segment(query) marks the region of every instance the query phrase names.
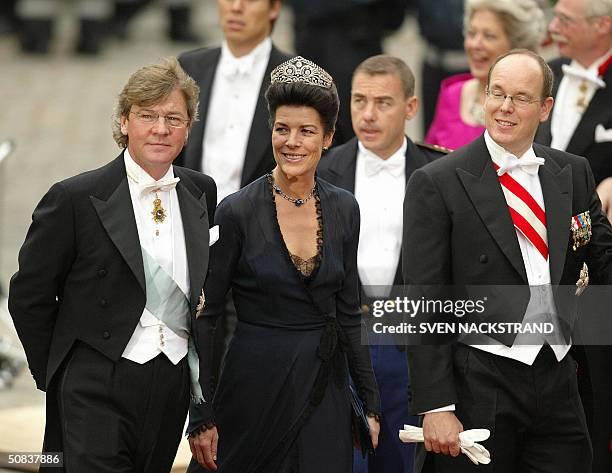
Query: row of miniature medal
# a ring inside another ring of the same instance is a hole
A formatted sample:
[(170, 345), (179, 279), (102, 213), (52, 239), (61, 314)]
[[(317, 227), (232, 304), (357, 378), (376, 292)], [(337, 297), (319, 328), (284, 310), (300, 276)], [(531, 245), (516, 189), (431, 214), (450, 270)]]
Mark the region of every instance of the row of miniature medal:
[[(573, 216), (571, 220), (571, 228), (573, 244), (572, 248), (575, 252), (579, 248), (588, 244), (592, 234), (592, 228), (591, 224), (590, 211), (588, 211)], [(579, 278), (576, 284), (577, 288), (575, 294), (577, 296), (581, 295), (589, 284), (589, 279), (588, 268), (585, 262), (580, 272)]]

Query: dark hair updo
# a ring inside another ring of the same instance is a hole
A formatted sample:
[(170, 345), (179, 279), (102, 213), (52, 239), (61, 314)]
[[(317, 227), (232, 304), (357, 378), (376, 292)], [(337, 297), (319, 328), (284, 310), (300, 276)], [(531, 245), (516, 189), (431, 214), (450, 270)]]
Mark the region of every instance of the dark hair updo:
[(265, 93), (265, 97), (268, 103), (269, 121), (271, 129), (275, 120), (276, 111), (279, 106), (306, 106), (311, 107), (317, 111), (323, 124), (325, 135), (334, 131), (338, 115), (339, 105), (339, 99), (337, 90), (334, 83), (328, 88), (297, 81), (295, 82), (272, 82)]

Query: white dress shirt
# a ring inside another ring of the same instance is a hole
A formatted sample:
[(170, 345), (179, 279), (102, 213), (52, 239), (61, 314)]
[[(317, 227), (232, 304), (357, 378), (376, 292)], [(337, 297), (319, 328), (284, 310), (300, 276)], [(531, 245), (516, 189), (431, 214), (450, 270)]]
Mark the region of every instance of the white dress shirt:
[(402, 146), (385, 161), (366, 148), (362, 143), (358, 141), (358, 148), (355, 177), (355, 196), (360, 206), (361, 220), (357, 261), (359, 277), (368, 296), (386, 296), (376, 289), (387, 288), (393, 284), (399, 261), (402, 239), (403, 213), (403, 204), (405, 189), (405, 166), (407, 142), (405, 137)]
[(240, 189), (242, 171), (252, 122), (261, 86), (272, 48), (271, 38), (267, 37), (250, 53), (239, 58), (233, 56), (226, 42), (222, 43), (220, 60), (215, 73), (206, 120), (203, 142), (202, 171), (214, 178), (217, 185), (217, 197), (219, 202), (228, 195)]
[[(520, 231), (515, 228), (516, 234), (527, 276), (529, 287), (541, 287), (541, 291), (533, 290), (523, 321), (529, 322), (538, 316), (543, 305), (549, 307), (551, 311), (551, 321), (557, 329), (559, 325), (556, 315), (556, 310), (550, 289), (551, 280), (550, 276), (549, 259), (545, 260), (537, 249)], [(562, 360), (571, 347), (558, 338), (542, 340), (542, 344), (534, 344), (532, 335), (528, 336), (530, 345), (521, 344), (522, 334), (519, 334), (510, 348), (500, 342), (492, 340), (484, 335), (479, 336), (485, 341), (489, 341), (490, 343), (479, 345), (471, 344), (474, 348), (518, 361), (530, 366), (535, 360), (545, 341), (549, 342), (558, 361)], [(525, 188), (539, 205), (545, 210), (543, 194), (538, 174), (530, 174), (520, 168), (514, 168), (507, 173)], [(509, 152), (493, 141), (486, 130), (484, 134), (485, 143), (493, 161), (500, 166), (504, 163), (504, 155)], [(455, 404), (428, 411), (426, 413), (449, 411), (455, 411)], [(519, 159), (526, 157), (536, 157), (533, 148), (529, 148)], [(545, 299), (544, 304), (539, 300), (540, 296)]]
[[(593, 80), (589, 80), (569, 73), (564, 73), (557, 92), (551, 118), (551, 147), (557, 149), (565, 151), (583, 114), (596, 91), (600, 88), (601, 84), (598, 85), (596, 80), (599, 66), (608, 58), (612, 51), (610, 51), (586, 68), (574, 60), (568, 65)], [(580, 101), (584, 106), (578, 105)]]
[[(189, 294), (189, 284), (188, 267), (182, 221), (176, 189), (141, 194), (139, 187), (156, 181), (134, 161), (126, 148), (124, 155), (129, 188), (136, 221), (140, 244), (176, 283), (184, 294)], [(172, 332), (164, 323), (148, 311), (145, 307), (138, 323), (121, 357), (123, 357), (140, 364), (144, 363), (156, 357), (160, 352), (165, 354), (175, 366), (188, 352), (188, 341)], [(151, 213), (154, 207), (153, 202), (156, 196), (161, 200), (166, 216), (163, 222), (156, 224)], [(174, 178), (172, 165), (162, 180)]]
[[(550, 307), (552, 320), (556, 328), (560, 326), (556, 318), (556, 309), (549, 290), (551, 282), (549, 260), (544, 258), (531, 242), (519, 231), (515, 228), (516, 234), (527, 276), (529, 287), (541, 287), (540, 295), (545, 298), (546, 306)], [(522, 334), (519, 334), (511, 348), (502, 344), (472, 345), (476, 348), (501, 356), (514, 359), (528, 365), (532, 365), (543, 345), (534, 344), (526, 345), (521, 344)], [(514, 168), (507, 173), (528, 191), (537, 203), (545, 210), (543, 194), (538, 174), (530, 174), (519, 168)], [(508, 152), (494, 141), (485, 130), (484, 139), (493, 162), (499, 165), (503, 164), (502, 156)], [(534, 290), (528, 305), (524, 321), (528, 322), (532, 320), (531, 316), (537, 316), (534, 312), (540, 312), (543, 301), (539, 300)], [(569, 352), (570, 345), (565, 344), (559, 339), (546, 339), (551, 345), (556, 357), (560, 361)], [(536, 157), (534, 150), (531, 146), (519, 159), (526, 157)], [(526, 338), (533, 340), (532, 335)], [(554, 332), (559, 335), (558, 330)]]

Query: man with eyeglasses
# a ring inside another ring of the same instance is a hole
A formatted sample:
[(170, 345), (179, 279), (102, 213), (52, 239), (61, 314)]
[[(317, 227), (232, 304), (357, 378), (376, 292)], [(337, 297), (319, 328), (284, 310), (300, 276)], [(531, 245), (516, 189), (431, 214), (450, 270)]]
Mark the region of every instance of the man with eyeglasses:
[(19, 271), (10, 279), (9, 310), (22, 343), (37, 387), (46, 393), (45, 452), (63, 452), (63, 469), (51, 464), (41, 466), (40, 472), (95, 473), (132, 472), (167, 473), (171, 470), (189, 407), (200, 411), (204, 423), (211, 396), (209, 389), (210, 367), (200, 365), (195, 342), (196, 310), (204, 301), (202, 289), (207, 272), (209, 243), (215, 243), (214, 231), (209, 231), (216, 205), (215, 181), (203, 174), (171, 165), (184, 145), (197, 114), (198, 87), (173, 58), (159, 64), (143, 67), (132, 75), (119, 96), (113, 121), (113, 137), (123, 152), (106, 166), (54, 184), (35, 209), (28, 234), (19, 254)]
[[(601, 209), (589, 163), (583, 158), (533, 143), (537, 127), (548, 118), (553, 105), (551, 70), (542, 58), (530, 50), (513, 50), (497, 58), (489, 72), (485, 105), (485, 134), (473, 142), (413, 172), (405, 194), (402, 257), (404, 282), (415, 297), (421, 289), (428, 300), (448, 298), (448, 287), (463, 294), (475, 286), (494, 286), (486, 303), (485, 322), (527, 322), (545, 317), (555, 329), (553, 333), (532, 338), (514, 331), (481, 333), (433, 345), (431, 337), (408, 348), (413, 413), (423, 415), (424, 448), (437, 473), (474, 473), (485, 470), (500, 473), (564, 473), (591, 472), (591, 445), (577, 388), (575, 365), (568, 353), (571, 343), (570, 333), (576, 318), (575, 306), (582, 301), (574, 293), (584, 264), (605, 283), (612, 283), (612, 229)], [(492, 466), (475, 465), (461, 452), (459, 435), (463, 430), (487, 428), (492, 436), (482, 444), (489, 450)], [(573, 217), (589, 221), (588, 239), (570, 228)]]
[[(592, 168), (602, 206), (608, 217), (612, 222), (612, 66), (612, 0), (559, 0), (554, 7), (554, 16), (549, 26), (549, 30), (562, 58), (551, 61), (550, 65), (555, 75), (553, 91), (555, 102), (550, 119), (541, 125), (536, 138), (537, 142), (587, 158)], [(593, 473), (610, 473), (612, 469), (612, 377), (610, 373), (610, 350), (604, 347), (589, 346), (574, 348), (579, 365), (579, 381), (592, 439), (594, 456)]]
[(612, 220), (612, 71), (610, 65), (612, 58), (612, 0), (559, 0), (554, 7), (554, 16), (549, 26), (552, 39), (556, 44), (562, 57), (549, 63), (555, 75), (553, 90), (555, 102), (549, 121), (543, 123), (536, 137), (537, 142), (587, 158), (592, 168), (602, 205), (608, 216)]

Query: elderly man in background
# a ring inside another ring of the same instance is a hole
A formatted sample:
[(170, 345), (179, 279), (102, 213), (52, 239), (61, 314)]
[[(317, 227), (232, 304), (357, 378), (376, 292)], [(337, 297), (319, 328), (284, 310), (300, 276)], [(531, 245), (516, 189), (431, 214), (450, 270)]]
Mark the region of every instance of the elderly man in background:
[(554, 7), (554, 17), (549, 26), (549, 31), (562, 57), (551, 62), (551, 67), (555, 75), (553, 90), (555, 101), (550, 120), (542, 124), (536, 138), (536, 142), (586, 157), (591, 165), (604, 211), (612, 219), (612, 71), (610, 65), (612, 61), (612, 0), (559, 0)]
[[(194, 339), (195, 314), (208, 266), (209, 227), (216, 205), (216, 187), (210, 177), (171, 165), (186, 141), (197, 112), (198, 87), (173, 59), (140, 69), (132, 75), (119, 96), (112, 132), (123, 152), (106, 166), (54, 184), (35, 209), (32, 222), (19, 256), (19, 270), (11, 279), (8, 306), (38, 388), (48, 394), (44, 452), (63, 452), (63, 471), (69, 473), (132, 472), (169, 473), (174, 460), (189, 406), (209, 402), (207, 366), (201, 366)], [(50, 463), (39, 471), (62, 471)]]
[[(554, 17), (548, 27), (562, 57), (551, 62), (551, 67), (555, 75), (553, 91), (555, 101), (550, 120), (542, 124), (536, 137), (536, 141), (558, 149), (586, 157), (591, 165), (604, 212), (612, 221), (612, 66), (612, 0), (559, 0), (554, 7)], [(602, 346), (586, 346), (582, 354), (582, 348), (576, 348), (576, 354), (579, 365), (579, 380), (591, 433), (594, 454), (593, 473), (610, 473), (612, 469), (612, 452), (610, 448), (612, 437), (612, 376), (610, 372), (610, 349)]]

